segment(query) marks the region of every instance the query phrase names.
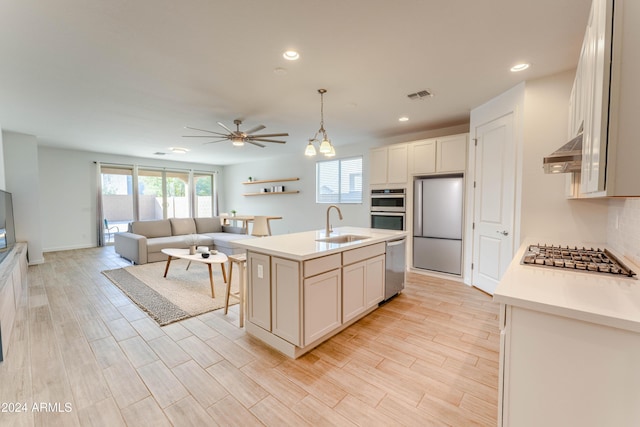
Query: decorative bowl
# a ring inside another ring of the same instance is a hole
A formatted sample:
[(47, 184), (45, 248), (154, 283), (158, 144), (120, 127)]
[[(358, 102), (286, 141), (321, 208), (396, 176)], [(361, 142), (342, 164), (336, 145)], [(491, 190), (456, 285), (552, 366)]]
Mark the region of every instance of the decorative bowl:
[(209, 257), (209, 253), (203, 252), (205, 253), (201, 253), (202, 258), (207, 258)]

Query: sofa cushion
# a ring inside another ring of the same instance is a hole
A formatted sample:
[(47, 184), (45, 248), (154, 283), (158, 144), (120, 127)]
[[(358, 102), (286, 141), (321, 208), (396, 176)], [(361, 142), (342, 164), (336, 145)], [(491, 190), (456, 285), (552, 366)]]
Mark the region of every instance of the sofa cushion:
[(193, 218), (170, 218), (171, 228), (171, 235), (176, 236), (181, 235), (196, 234), (196, 227)]
[(209, 218), (195, 218), (195, 223), (196, 229), (198, 234), (209, 233), (214, 233), (222, 231), (222, 227), (221, 222), (219, 217), (211, 217)]
[[(149, 239), (147, 241), (147, 252), (150, 254), (155, 252), (159, 252), (163, 249), (168, 248), (187, 248), (188, 246), (183, 236), (169, 236), (167, 237), (160, 237)], [(197, 246), (213, 246), (213, 241), (211, 237), (203, 236), (198, 236)]]
[(243, 234), (228, 233), (222, 232), (215, 233), (206, 233), (205, 236), (209, 237), (213, 240), (213, 244), (217, 247), (221, 246), (224, 247), (233, 247), (232, 242), (234, 241), (252, 238), (256, 238), (254, 236)]
[(169, 220), (152, 220), (150, 221), (136, 221), (131, 224), (131, 232), (135, 234), (142, 235), (148, 238), (162, 237), (171, 235), (171, 226)]

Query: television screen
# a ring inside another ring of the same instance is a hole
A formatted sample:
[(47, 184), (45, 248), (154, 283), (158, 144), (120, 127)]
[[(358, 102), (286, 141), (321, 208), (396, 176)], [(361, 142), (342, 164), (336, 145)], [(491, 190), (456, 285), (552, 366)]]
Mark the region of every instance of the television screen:
[(13, 212), (12, 199), (11, 193), (0, 190), (0, 251), (5, 252), (15, 244), (15, 232)]

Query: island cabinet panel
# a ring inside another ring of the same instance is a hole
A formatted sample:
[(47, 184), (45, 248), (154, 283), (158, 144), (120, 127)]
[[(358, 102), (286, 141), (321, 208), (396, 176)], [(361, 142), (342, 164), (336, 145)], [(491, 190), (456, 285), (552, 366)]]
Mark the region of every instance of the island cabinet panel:
[(304, 262), (304, 277), (309, 277), (332, 270), (336, 269), (341, 267), (341, 254), (333, 254), (326, 256), (312, 259)]
[(385, 253), (385, 243), (379, 243), (370, 245), (351, 250), (344, 251), (342, 254), (342, 264), (347, 265), (383, 254)]
[(343, 306), (342, 317), (343, 323), (349, 321), (368, 309), (375, 306), (384, 299), (385, 255), (379, 255), (374, 257), (343, 267)]
[(365, 311), (365, 294), (366, 272), (366, 263), (364, 261), (343, 267), (343, 280), (342, 295), (343, 299), (342, 312), (342, 322), (347, 322)]
[(249, 279), (251, 286), (248, 287), (247, 304), (247, 315), (250, 322), (268, 331), (271, 331), (271, 294), (270, 271), (270, 257), (266, 255), (252, 252), (248, 252), (247, 258)]
[(366, 260), (365, 293), (365, 308), (369, 308), (375, 306), (384, 299), (385, 273), (385, 256), (382, 255)]
[(319, 275), (304, 279), (304, 345), (307, 345), (329, 333), (341, 325), (342, 311), (342, 291), (341, 270), (339, 268)]
[(276, 257), (272, 257), (271, 263), (272, 285), (271, 299), (272, 309), (272, 332), (281, 338), (297, 346), (301, 346), (302, 342), (300, 322), (301, 292), (299, 284), (301, 279), (300, 268), (300, 263), (295, 261)]

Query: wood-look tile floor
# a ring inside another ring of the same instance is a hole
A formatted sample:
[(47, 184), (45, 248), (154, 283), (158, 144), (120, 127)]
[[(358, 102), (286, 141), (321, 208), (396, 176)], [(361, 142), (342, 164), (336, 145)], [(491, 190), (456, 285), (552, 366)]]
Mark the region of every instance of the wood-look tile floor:
[(6, 360), (0, 366), (0, 426), (205, 426), (302, 425), (355, 426), (495, 425), (497, 412), (498, 356), (498, 307), (488, 295), (460, 283), (410, 274), (404, 292), (362, 320), (297, 360), (288, 359), (238, 329), (237, 306), (226, 316), (219, 310), (160, 328), (99, 271), (127, 265), (110, 247), (48, 253), (44, 264), (29, 267), (29, 283), (16, 322)]

